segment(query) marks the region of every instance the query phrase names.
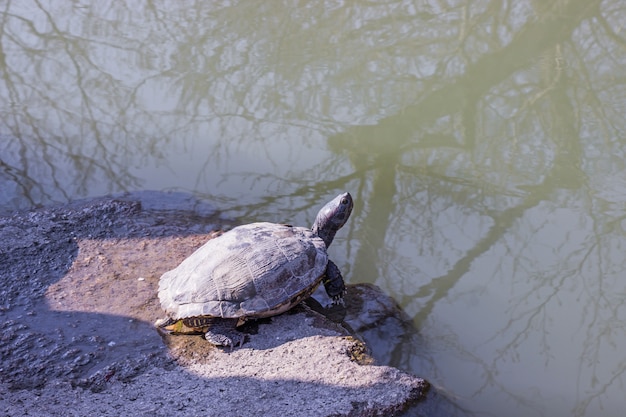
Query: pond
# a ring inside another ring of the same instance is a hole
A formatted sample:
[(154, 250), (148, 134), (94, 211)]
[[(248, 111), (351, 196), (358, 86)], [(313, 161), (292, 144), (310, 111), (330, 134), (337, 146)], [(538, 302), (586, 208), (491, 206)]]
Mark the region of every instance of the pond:
[(626, 154), (626, 10), (619, 0), (566, 0), (555, 2), (476, 0), (273, 2), (136, 1), (116, 2), (6, 0), (0, 3), (0, 209), (3, 213), (89, 197), (136, 190), (168, 190), (191, 193), (242, 222), (260, 220), (310, 225), (319, 207), (340, 192), (350, 191), (357, 203), (349, 224), (339, 232), (330, 252), (349, 283), (375, 283), (397, 300), (413, 320), (416, 332), (382, 360), (426, 378), (438, 388), (441, 416), (622, 416), (626, 390)]

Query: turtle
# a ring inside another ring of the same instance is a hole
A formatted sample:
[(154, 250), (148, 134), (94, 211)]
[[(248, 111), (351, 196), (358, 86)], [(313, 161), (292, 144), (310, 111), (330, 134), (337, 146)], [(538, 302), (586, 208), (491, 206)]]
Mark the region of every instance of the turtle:
[(208, 241), (175, 268), (163, 274), (159, 281), (158, 296), (166, 317), (154, 323), (160, 331), (175, 334), (204, 334), (204, 338), (214, 345), (233, 348), (244, 343), (244, 335), (236, 328), (247, 320), (274, 316), (285, 312), (310, 296), (322, 282), (334, 304), (343, 304), (343, 297), (346, 291), (342, 275), (335, 263), (328, 259), (327, 251), (337, 231), (347, 222), (353, 207), (352, 196), (346, 192), (337, 196), (320, 210), (311, 228), (265, 222), (250, 223), (236, 227)]

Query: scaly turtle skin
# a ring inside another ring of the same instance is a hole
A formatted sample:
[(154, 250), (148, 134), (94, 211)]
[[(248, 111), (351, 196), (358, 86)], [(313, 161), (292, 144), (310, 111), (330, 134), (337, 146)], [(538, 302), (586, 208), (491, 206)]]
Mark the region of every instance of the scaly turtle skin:
[(249, 318), (268, 317), (283, 313), (311, 295), (318, 285), (323, 281), (327, 294), (337, 302), (341, 302), (345, 291), (344, 281), (338, 267), (328, 259), (327, 250), (337, 232), (347, 221), (354, 206), (349, 192), (338, 196), (321, 209), (311, 229), (271, 223), (255, 223), (239, 226), (206, 243), (174, 269), (165, 273), (160, 279), (158, 297), (168, 316), (155, 324), (160, 328), (176, 334), (203, 333), (208, 341), (219, 346), (235, 346), (243, 343), (243, 334), (236, 330), (237, 325)]

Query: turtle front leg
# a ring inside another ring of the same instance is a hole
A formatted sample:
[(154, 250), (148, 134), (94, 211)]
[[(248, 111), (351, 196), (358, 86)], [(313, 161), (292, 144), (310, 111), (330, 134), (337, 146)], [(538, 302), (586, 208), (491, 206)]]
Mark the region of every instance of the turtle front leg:
[(209, 325), (207, 330), (204, 335), (205, 339), (216, 346), (220, 346), (234, 348), (234, 347), (243, 345), (245, 338), (244, 334), (236, 330), (238, 319), (214, 318)]
[(343, 297), (346, 291), (343, 278), (339, 269), (333, 262), (329, 260), (326, 270), (325, 277), (323, 281), (324, 286), (327, 293), (333, 300), (333, 304), (344, 304)]

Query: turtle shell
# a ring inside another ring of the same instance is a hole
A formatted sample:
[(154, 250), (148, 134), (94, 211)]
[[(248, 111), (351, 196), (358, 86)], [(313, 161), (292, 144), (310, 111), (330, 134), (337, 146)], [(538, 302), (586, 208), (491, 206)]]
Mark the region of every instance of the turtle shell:
[(174, 269), (162, 275), (159, 285), (159, 297), (163, 308), (172, 319), (177, 319), (202, 316), (229, 318), (266, 317), (284, 312), (312, 293), (319, 284), (326, 270), (328, 259), (324, 241), (306, 228), (270, 223), (253, 223), (237, 227), (206, 243)]

